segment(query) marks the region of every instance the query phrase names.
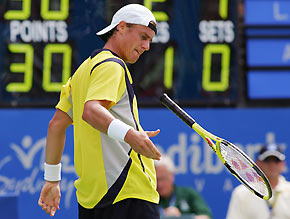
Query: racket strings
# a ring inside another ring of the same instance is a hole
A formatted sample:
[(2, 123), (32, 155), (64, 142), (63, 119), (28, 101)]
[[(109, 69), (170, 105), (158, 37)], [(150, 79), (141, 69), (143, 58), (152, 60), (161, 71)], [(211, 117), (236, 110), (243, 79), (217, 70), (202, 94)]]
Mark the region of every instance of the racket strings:
[(257, 192), (266, 197), (269, 195), (268, 187), (267, 186), (264, 181), (264, 180), (256, 169), (254, 168), (252, 163), (236, 148), (229, 144), (221, 142), (220, 145), (220, 150), (221, 154), (228, 165), (245, 183)]

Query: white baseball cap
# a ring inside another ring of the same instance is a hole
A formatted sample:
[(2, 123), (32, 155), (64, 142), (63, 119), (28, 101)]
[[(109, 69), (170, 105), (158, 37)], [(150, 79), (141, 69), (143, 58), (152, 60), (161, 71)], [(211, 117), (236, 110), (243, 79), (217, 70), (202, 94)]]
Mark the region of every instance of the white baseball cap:
[(271, 156), (278, 158), (280, 161), (284, 161), (286, 157), (281, 147), (278, 145), (274, 143), (271, 143), (271, 144), (263, 146), (259, 152), (258, 159), (262, 161), (263, 161), (267, 158)]
[(134, 24), (138, 24), (142, 25), (147, 26), (152, 29), (155, 33), (155, 35), (157, 31), (156, 26), (156, 20), (154, 16), (150, 10), (142, 5), (138, 4), (129, 4), (119, 9), (114, 15), (112, 19), (111, 24), (100, 31), (96, 33), (96, 34), (100, 36), (105, 34), (107, 33), (117, 26), (121, 21), (125, 21), (127, 23)]

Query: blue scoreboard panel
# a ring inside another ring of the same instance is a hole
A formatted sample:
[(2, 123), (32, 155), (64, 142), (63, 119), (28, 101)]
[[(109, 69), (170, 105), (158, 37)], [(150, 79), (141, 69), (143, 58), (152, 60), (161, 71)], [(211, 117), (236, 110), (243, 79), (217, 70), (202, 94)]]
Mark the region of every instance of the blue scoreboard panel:
[(246, 44), (246, 64), (247, 68), (246, 72), (247, 80), (247, 96), (249, 101), (254, 103), (258, 101), (268, 103), (272, 105), (279, 104), (284, 104), (289, 105), (290, 97), (290, 13), (290, 1), (284, 0), (246, 0), (245, 5)]

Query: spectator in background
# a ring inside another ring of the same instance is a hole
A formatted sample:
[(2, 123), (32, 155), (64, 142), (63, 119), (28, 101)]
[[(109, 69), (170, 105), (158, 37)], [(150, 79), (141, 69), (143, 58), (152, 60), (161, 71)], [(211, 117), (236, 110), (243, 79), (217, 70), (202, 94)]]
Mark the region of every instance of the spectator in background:
[(270, 183), (273, 190), (273, 196), (267, 201), (260, 198), (254, 195), (244, 186), (240, 185), (233, 190), (227, 214), (227, 219), (251, 219), (249, 218), (258, 219), (290, 219), (290, 213), (289, 209), (290, 205), (290, 182), (286, 181), (284, 177), (281, 174), (285, 168), (285, 155), (282, 150), (281, 147), (275, 144), (270, 144), (261, 148), (257, 160), (257, 164), (262, 170), (268, 178)]
[(160, 161), (155, 161), (155, 166), (157, 177), (157, 190), (160, 196), (160, 200), (159, 207), (161, 216), (180, 216), (186, 214), (194, 214), (196, 219), (207, 219), (211, 218), (211, 212), (209, 208), (201, 196), (192, 188), (176, 186), (174, 183), (175, 177), (175, 169), (173, 161), (166, 155), (162, 155)]

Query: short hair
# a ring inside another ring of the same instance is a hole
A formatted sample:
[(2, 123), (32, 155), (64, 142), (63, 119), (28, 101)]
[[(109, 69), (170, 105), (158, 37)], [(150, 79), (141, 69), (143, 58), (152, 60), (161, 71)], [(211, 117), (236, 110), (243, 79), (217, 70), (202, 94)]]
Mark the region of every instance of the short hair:
[(154, 161), (155, 167), (162, 166), (166, 166), (169, 171), (173, 173), (175, 173), (175, 167), (174, 163), (170, 157), (166, 155), (162, 155), (159, 161), (157, 160)]
[(111, 30), (105, 34), (101, 35), (100, 36), (103, 41), (107, 42), (112, 35), (113, 35), (116, 30), (117, 32), (117, 26), (115, 27)]
[[(102, 40), (106, 42), (112, 37), (114, 33), (118, 31), (117, 27), (118, 25), (111, 30), (105, 34), (101, 35), (100, 36)], [(135, 25), (137, 24), (126, 23), (126, 25), (129, 29), (130, 28)]]

